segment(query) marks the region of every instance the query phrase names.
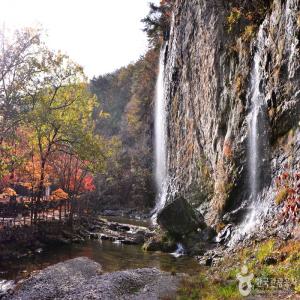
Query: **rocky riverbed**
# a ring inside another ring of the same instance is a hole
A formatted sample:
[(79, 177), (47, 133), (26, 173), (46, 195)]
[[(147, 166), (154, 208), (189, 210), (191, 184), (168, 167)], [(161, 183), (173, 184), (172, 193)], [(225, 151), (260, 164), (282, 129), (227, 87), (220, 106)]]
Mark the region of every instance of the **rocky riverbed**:
[(56, 264), (34, 274), (29, 278), (18, 284), (13, 294), (7, 296), (7, 299), (18, 300), (69, 299), (107, 299), (111, 300), (116, 299), (160, 299), (164, 297), (170, 298), (175, 295), (176, 290), (183, 275), (171, 275), (170, 273), (162, 272), (155, 268), (148, 268), (115, 272), (111, 273), (103, 274), (101, 265), (85, 257), (80, 257), (68, 261)]
[(142, 244), (148, 239), (155, 235), (154, 231), (153, 231), (148, 228), (144, 226), (140, 226), (131, 224), (114, 222), (107, 221), (106, 219), (100, 218), (93, 221), (93, 223), (88, 225), (88, 235), (91, 239), (95, 239), (108, 240), (118, 243), (130, 245), (131, 244), (137, 245)]

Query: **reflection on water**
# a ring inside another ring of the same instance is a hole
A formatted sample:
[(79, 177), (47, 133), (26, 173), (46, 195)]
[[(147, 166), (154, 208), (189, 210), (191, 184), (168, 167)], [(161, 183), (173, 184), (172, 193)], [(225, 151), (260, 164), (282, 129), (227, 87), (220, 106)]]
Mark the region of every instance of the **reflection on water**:
[(193, 258), (185, 257), (176, 258), (169, 254), (156, 252), (144, 252), (139, 246), (116, 244), (106, 241), (89, 241), (84, 244), (73, 245), (49, 249), (34, 257), (15, 261), (16, 262), (0, 262), (0, 278), (19, 280), (27, 276), (33, 271), (41, 269), (53, 264), (69, 259), (81, 256), (86, 256), (101, 264), (104, 271), (109, 272), (120, 270), (147, 267), (155, 267), (165, 271), (170, 271), (183, 272), (192, 274), (200, 270), (200, 267)]

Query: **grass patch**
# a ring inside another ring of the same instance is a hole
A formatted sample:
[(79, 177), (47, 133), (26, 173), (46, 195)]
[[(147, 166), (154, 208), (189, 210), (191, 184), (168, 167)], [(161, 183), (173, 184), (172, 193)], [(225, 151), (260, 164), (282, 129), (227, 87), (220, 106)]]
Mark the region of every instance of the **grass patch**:
[(267, 256), (268, 256), (273, 252), (274, 248), (274, 242), (273, 240), (269, 240), (269, 241), (261, 245), (257, 252), (256, 256), (259, 262), (263, 262)]
[(240, 273), (240, 269), (236, 268), (231, 268), (233, 269), (229, 269), (229, 271), (225, 272), (226, 276), (226, 279), (229, 280), (235, 280), (238, 273)]
[(237, 283), (231, 283), (226, 285), (217, 287), (216, 291), (217, 299), (240, 299), (242, 298), (239, 292), (238, 288)]
[[(254, 274), (252, 295), (258, 293), (267, 296), (282, 290), (300, 292), (300, 245), (299, 241), (282, 242), (281, 241), (270, 240), (261, 244), (244, 249), (234, 255), (228, 256), (221, 260), (218, 265), (204, 270), (202, 273), (196, 276), (192, 276), (184, 280), (179, 290), (177, 299), (182, 300), (221, 300), (234, 299), (238, 300), (243, 298), (239, 293), (236, 275), (241, 272), (241, 268), (246, 261), (249, 272)], [(277, 263), (270, 265), (266, 265), (265, 260), (268, 256), (276, 257)], [(284, 286), (279, 285), (283, 282)], [(261, 283), (267, 283), (265, 286)]]
[(177, 299), (182, 300), (228, 300), (226, 299), (238, 300), (242, 299), (242, 298), (239, 292), (237, 283), (232, 281), (223, 281), (219, 282), (210, 277), (206, 279), (204, 274), (200, 274), (202, 275), (198, 277), (193, 277), (183, 282), (181, 287), (178, 293)]

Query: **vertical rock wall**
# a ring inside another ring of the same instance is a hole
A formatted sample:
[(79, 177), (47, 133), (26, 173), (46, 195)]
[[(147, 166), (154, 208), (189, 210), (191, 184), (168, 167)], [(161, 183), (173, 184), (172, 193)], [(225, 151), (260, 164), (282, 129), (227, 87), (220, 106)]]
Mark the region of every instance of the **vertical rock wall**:
[[(242, 6), (242, 1), (208, 0), (176, 0), (173, 22), (166, 55), (166, 83), (168, 106), (168, 155), (169, 173), (174, 182), (174, 188), (192, 204), (201, 209), (209, 223), (215, 222), (224, 212), (235, 208), (248, 198), (247, 163), (247, 143), (248, 133), (247, 116), (250, 110), (249, 96), (250, 84), (250, 74), (256, 49), (258, 27), (263, 26), (264, 49), (261, 54), (263, 76), (260, 85), (267, 106), (268, 136), (271, 151), (264, 161), (273, 161), (281, 147), (279, 140), (292, 129), (296, 130), (299, 126), (300, 106), (300, 58), (299, 54), (300, 22), (300, 0), (274, 0), (253, 21), (248, 15), (255, 14), (253, 7)], [(242, 16), (238, 17), (235, 25), (230, 28), (229, 17), (237, 6), (242, 12)], [(271, 169), (265, 171), (262, 188), (273, 182)], [(299, 156), (299, 149), (294, 148), (294, 155)], [(259, 12), (261, 1), (257, 1), (256, 8)]]

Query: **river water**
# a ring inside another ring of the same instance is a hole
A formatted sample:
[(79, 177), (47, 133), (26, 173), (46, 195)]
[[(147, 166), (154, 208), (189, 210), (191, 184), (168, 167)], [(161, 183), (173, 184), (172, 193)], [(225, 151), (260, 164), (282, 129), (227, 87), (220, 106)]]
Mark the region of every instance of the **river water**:
[(184, 256), (175, 258), (172, 254), (157, 252), (147, 252), (143, 251), (140, 245), (129, 245), (117, 244), (110, 241), (93, 240), (89, 240), (82, 244), (75, 244), (45, 249), (40, 253), (33, 256), (13, 261), (0, 261), (0, 279), (2, 279), (18, 281), (29, 276), (33, 271), (40, 270), (50, 265), (70, 259), (82, 256), (88, 257), (101, 264), (104, 272), (110, 272), (122, 270), (149, 267), (155, 267), (164, 271), (172, 271), (193, 274), (200, 271), (200, 267), (194, 258)]

